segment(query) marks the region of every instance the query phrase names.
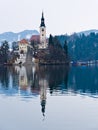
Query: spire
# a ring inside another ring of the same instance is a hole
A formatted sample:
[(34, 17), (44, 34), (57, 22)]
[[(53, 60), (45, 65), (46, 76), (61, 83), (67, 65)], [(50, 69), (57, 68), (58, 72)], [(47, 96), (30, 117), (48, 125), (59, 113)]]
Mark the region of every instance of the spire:
[(44, 18), (44, 13), (42, 11), (42, 15), (40, 27), (43, 27), (41, 26), (45, 27)]
[(45, 110), (46, 100), (42, 100), (41, 103), (42, 109), (41, 110), (44, 117), (45, 115)]
[(42, 19), (44, 19), (44, 14), (42, 10)]

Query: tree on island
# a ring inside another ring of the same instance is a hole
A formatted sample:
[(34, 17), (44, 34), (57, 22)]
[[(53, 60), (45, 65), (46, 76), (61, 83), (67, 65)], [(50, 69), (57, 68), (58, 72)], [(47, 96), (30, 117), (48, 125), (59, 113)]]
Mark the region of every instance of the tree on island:
[[(49, 40), (49, 49), (51, 57), (52, 60), (62, 62), (66, 62), (67, 54), (67, 52), (66, 54), (67, 50), (67, 42), (66, 44), (66, 50), (65, 52), (65, 47), (64, 49), (65, 46), (63, 47), (62, 46), (60, 42), (61, 41), (59, 41), (57, 36), (53, 37), (50, 35), (49, 39), (50, 38), (51, 39), (52, 38), (52, 40), (51, 40)], [(51, 41), (52, 41), (52, 43), (51, 45)]]
[(39, 60), (44, 62), (52, 64), (50, 63), (60, 63), (58, 64), (63, 63), (69, 62), (66, 60), (68, 60), (67, 56), (68, 52), (67, 47), (67, 41), (66, 43), (66, 47), (65, 44), (63, 48), (60, 42), (57, 37), (57, 36), (54, 37), (50, 34), (48, 46), (48, 48), (43, 50), (39, 50), (39, 53), (38, 51), (37, 56)]
[(54, 46), (53, 36), (50, 34), (49, 39), (49, 46)]

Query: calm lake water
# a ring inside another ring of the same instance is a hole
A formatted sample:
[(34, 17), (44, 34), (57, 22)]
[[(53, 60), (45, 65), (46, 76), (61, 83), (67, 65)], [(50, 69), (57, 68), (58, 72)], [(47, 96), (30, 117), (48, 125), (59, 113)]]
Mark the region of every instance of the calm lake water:
[(14, 67), (0, 67), (0, 130), (98, 130), (98, 66), (93, 66), (89, 67), (85, 66), (78, 67), (58, 66), (31, 66), (23, 67), (16, 66)]

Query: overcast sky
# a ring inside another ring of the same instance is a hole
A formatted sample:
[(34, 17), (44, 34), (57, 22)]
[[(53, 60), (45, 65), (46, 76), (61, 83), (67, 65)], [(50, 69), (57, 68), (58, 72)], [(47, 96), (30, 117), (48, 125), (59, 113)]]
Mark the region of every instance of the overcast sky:
[(47, 29), (47, 35), (51, 34), (50, 33), (54, 35), (60, 34), (64, 34), (68, 33), (69, 34), (74, 32), (78, 32), (84, 30), (94, 29), (98, 29), (98, 0), (0, 0), (0, 33), (6, 32), (9, 31), (18, 32), (22, 31), (26, 29), (36, 29), (39, 31), (40, 20), (41, 16), (42, 10), (44, 11), (45, 21), (45, 22)]

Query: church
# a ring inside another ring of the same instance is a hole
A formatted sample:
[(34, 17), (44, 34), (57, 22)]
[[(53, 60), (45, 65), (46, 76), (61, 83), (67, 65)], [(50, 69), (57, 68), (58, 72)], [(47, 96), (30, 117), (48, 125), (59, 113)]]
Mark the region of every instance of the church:
[[(46, 28), (45, 24), (44, 13), (42, 12), (41, 20), (40, 27), (40, 31), (39, 29), (40, 34), (38, 35), (32, 35), (30, 39), (29, 40), (25, 39), (22, 39), (22, 40), (18, 42), (19, 50), (18, 51), (19, 57), (15, 60), (15, 64), (21, 64), (19, 63), (24, 64), (28, 61), (26, 61), (27, 57), (28, 49), (29, 46), (32, 50), (33, 51), (35, 50), (31, 47), (30, 43), (33, 42), (35, 42), (39, 45), (37, 45), (39, 50), (42, 49), (47, 49), (48, 45), (48, 43), (46, 37)], [(34, 62), (34, 58), (32, 56), (31, 62)]]
[(33, 41), (37, 42), (38, 44), (39, 42), (38, 48), (40, 49), (44, 49), (48, 47), (48, 42), (46, 38), (46, 28), (45, 23), (44, 14), (42, 11), (42, 14), (40, 26), (40, 31), (39, 29), (40, 35), (32, 35), (31, 39), (30, 37), (30, 42)]
[(47, 48), (46, 37), (46, 28), (44, 18), (43, 12), (42, 11), (42, 15), (40, 27), (40, 43), (39, 47), (40, 49), (43, 48)]

